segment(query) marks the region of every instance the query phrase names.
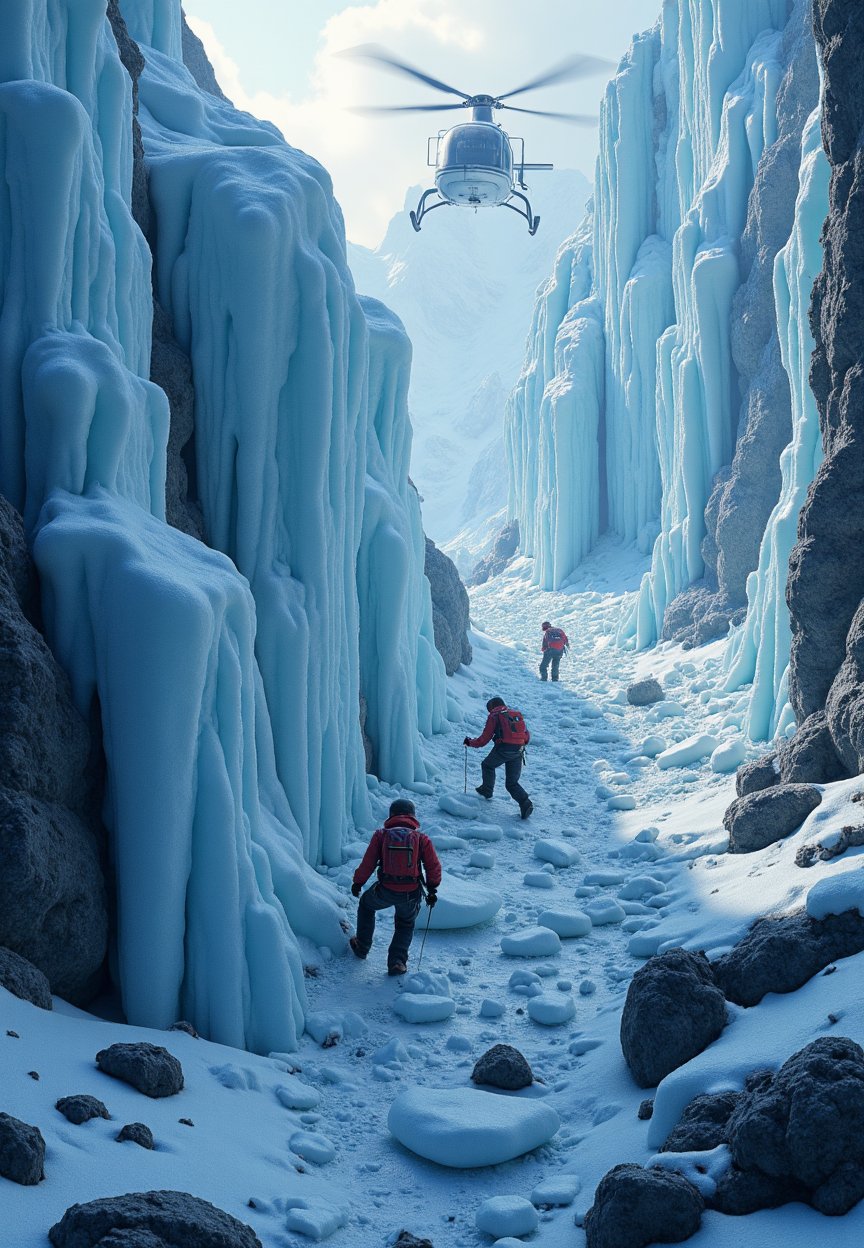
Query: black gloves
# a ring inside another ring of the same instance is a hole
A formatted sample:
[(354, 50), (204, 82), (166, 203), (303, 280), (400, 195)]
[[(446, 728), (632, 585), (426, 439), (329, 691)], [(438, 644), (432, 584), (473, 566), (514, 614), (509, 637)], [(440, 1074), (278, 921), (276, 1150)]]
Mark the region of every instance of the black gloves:
[(351, 886), (351, 893), (355, 898), (359, 897), (362, 889), (362, 885), (354, 881)]
[(467, 747), (471, 746), (471, 740), (466, 736), (463, 740), (463, 745)]
[(427, 894), (426, 898), (427, 904), (430, 909), (434, 907), (437, 901), (437, 891), (433, 889), (427, 889)]

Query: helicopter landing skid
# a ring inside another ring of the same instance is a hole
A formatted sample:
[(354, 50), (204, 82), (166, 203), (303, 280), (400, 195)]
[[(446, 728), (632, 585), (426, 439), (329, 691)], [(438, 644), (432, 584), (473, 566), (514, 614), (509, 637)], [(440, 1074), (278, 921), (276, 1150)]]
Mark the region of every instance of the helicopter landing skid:
[[(422, 219), (430, 212), (436, 208), (446, 205), (449, 201), (440, 197), (437, 188), (431, 188), (423, 193), (418, 204), (416, 211), (412, 210), (409, 215), (412, 226), (416, 232), (420, 232)], [(438, 196), (438, 200), (427, 206), (427, 201), (430, 196)]]
[(533, 236), (536, 234), (540, 221), (539, 215), (533, 215), (530, 202), (527, 197), (519, 192), (514, 190), (511, 197), (520, 200), (524, 206), (524, 208), (519, 207), (507, 200), (503, 205), (515, 212), (527, 222), (529, 229), (529, 235)]

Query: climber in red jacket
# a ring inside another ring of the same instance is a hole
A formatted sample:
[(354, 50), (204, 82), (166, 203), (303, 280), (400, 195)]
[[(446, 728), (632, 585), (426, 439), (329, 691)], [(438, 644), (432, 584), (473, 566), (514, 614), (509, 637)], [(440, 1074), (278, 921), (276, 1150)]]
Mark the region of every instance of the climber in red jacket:
[(500, 697), (494, 697), (487, 702), (488, 717), (482, 734), (476, 739), (465, 737), (463, 743), (466, 747), (479, 748), (494, 740), (494, 747), (481, 763), (482, 783), (475, 791), (488, 800), (493, 796), (496, 768), (503, 764), (505, 768), (505, 787), (510, 795), (519, 805), (522, 818), (527, 820), (534, 808), (529, 796), (519, 782), (524, 759), (524, 749), (530, 740), (530, 734), (520, 711), (508, 707)]
[[(359, 959), (366, 959), (373, 942), (376, 912), (394, 907), (394, 934), (388, 950), (388, 974), (396, 975), (406, 974), (409, 949), (425, 889), (427, 905), (434, 908), (442, 875), (441, 865), (432, 842), (420, 829), (413, 802), (398, 798), (390, 805), (389, 816), (382, 828), (376, 830), (353, 877), (352, 894), (359, 899), (356, 935), (350, 938), (350, 948)], [(361, 896), (361, 889), (377, 868), (378, 881)]]
[(549, 621), (544, 621), (541, 626), (543, 631), (542, 652), (542, 659), (540, 665), (540, 677), (542, 681), (546, 681), (548, 677), (548, 670), (551, 662), (551, 680), (555, 682), (559, 681), (559, 667), (562, 655), (569, 649), (569, 641), (563, 629), (553, 627)]

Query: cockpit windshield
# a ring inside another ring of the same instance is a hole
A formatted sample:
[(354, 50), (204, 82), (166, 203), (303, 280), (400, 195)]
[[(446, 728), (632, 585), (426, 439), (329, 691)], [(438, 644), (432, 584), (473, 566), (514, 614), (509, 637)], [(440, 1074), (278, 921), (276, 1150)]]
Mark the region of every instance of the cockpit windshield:
[(439, 168), (455, 166), (490, 168), (509, 172), (512, 166), (512, 155), (509, 142), (505, 134), (495, 126), (487, 124), (467, 124), (455, 127), (442, 138), (438, 164)]

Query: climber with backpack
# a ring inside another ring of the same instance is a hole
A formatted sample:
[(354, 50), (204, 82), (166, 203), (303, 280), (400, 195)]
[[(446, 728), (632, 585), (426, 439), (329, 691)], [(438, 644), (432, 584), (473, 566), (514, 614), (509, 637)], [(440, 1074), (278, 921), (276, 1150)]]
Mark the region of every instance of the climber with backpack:
[(465, 737), (463, 743), (467, 748), (481, 748), (489, 742), (494, 741), (493, 749), (481, 762), (482, 783), (475, 791), (488, 800), (493, 796), (497, 767), (503, 765), (505, 769), (505, 789), (519, 805), (522, 819), (528, 819), (534, 808), (529, 796), (519, 782), (523, 765), (525, 748), (530, 740), (530, 735), (521, 712), (507, 706), (501, 697), (493, 697), (486, 704), (488, 715), (484, 730), (478, 738)]
[(540, 665), (540, 680), (547, 681), (549, 668), (551, 662), (551, 680), (556, 683), (559, 679), (559, 666), (563, 654), (569, 652), (569, 641), (563, 629), (553, 627), (549, 621), (544, 621), (541, 626), (543, 632), (542, 651), (542, 659)]
[[(392, 976), (406, 974), (409, 950), (424, 894), (429, 911), (437, 902), (437, 892), (442, 876), (441, 864), (431, 841), (421, 830), (413, 802), (407, 799), (396, 799), (389, 807), (389, 816), (382, 828), (376, 830), (354, 875), (351, 891), (359, 900), (356, 934), (349, 939), (350, 947), (358, 958), (365, 960), (372, 946), (377, 911), (392, 908), (394, 912), (394, 933), (388, 951), (388, 973)], [(361, 896), (361, 890), (376, 869), (378, 877), (376, 883)]]

